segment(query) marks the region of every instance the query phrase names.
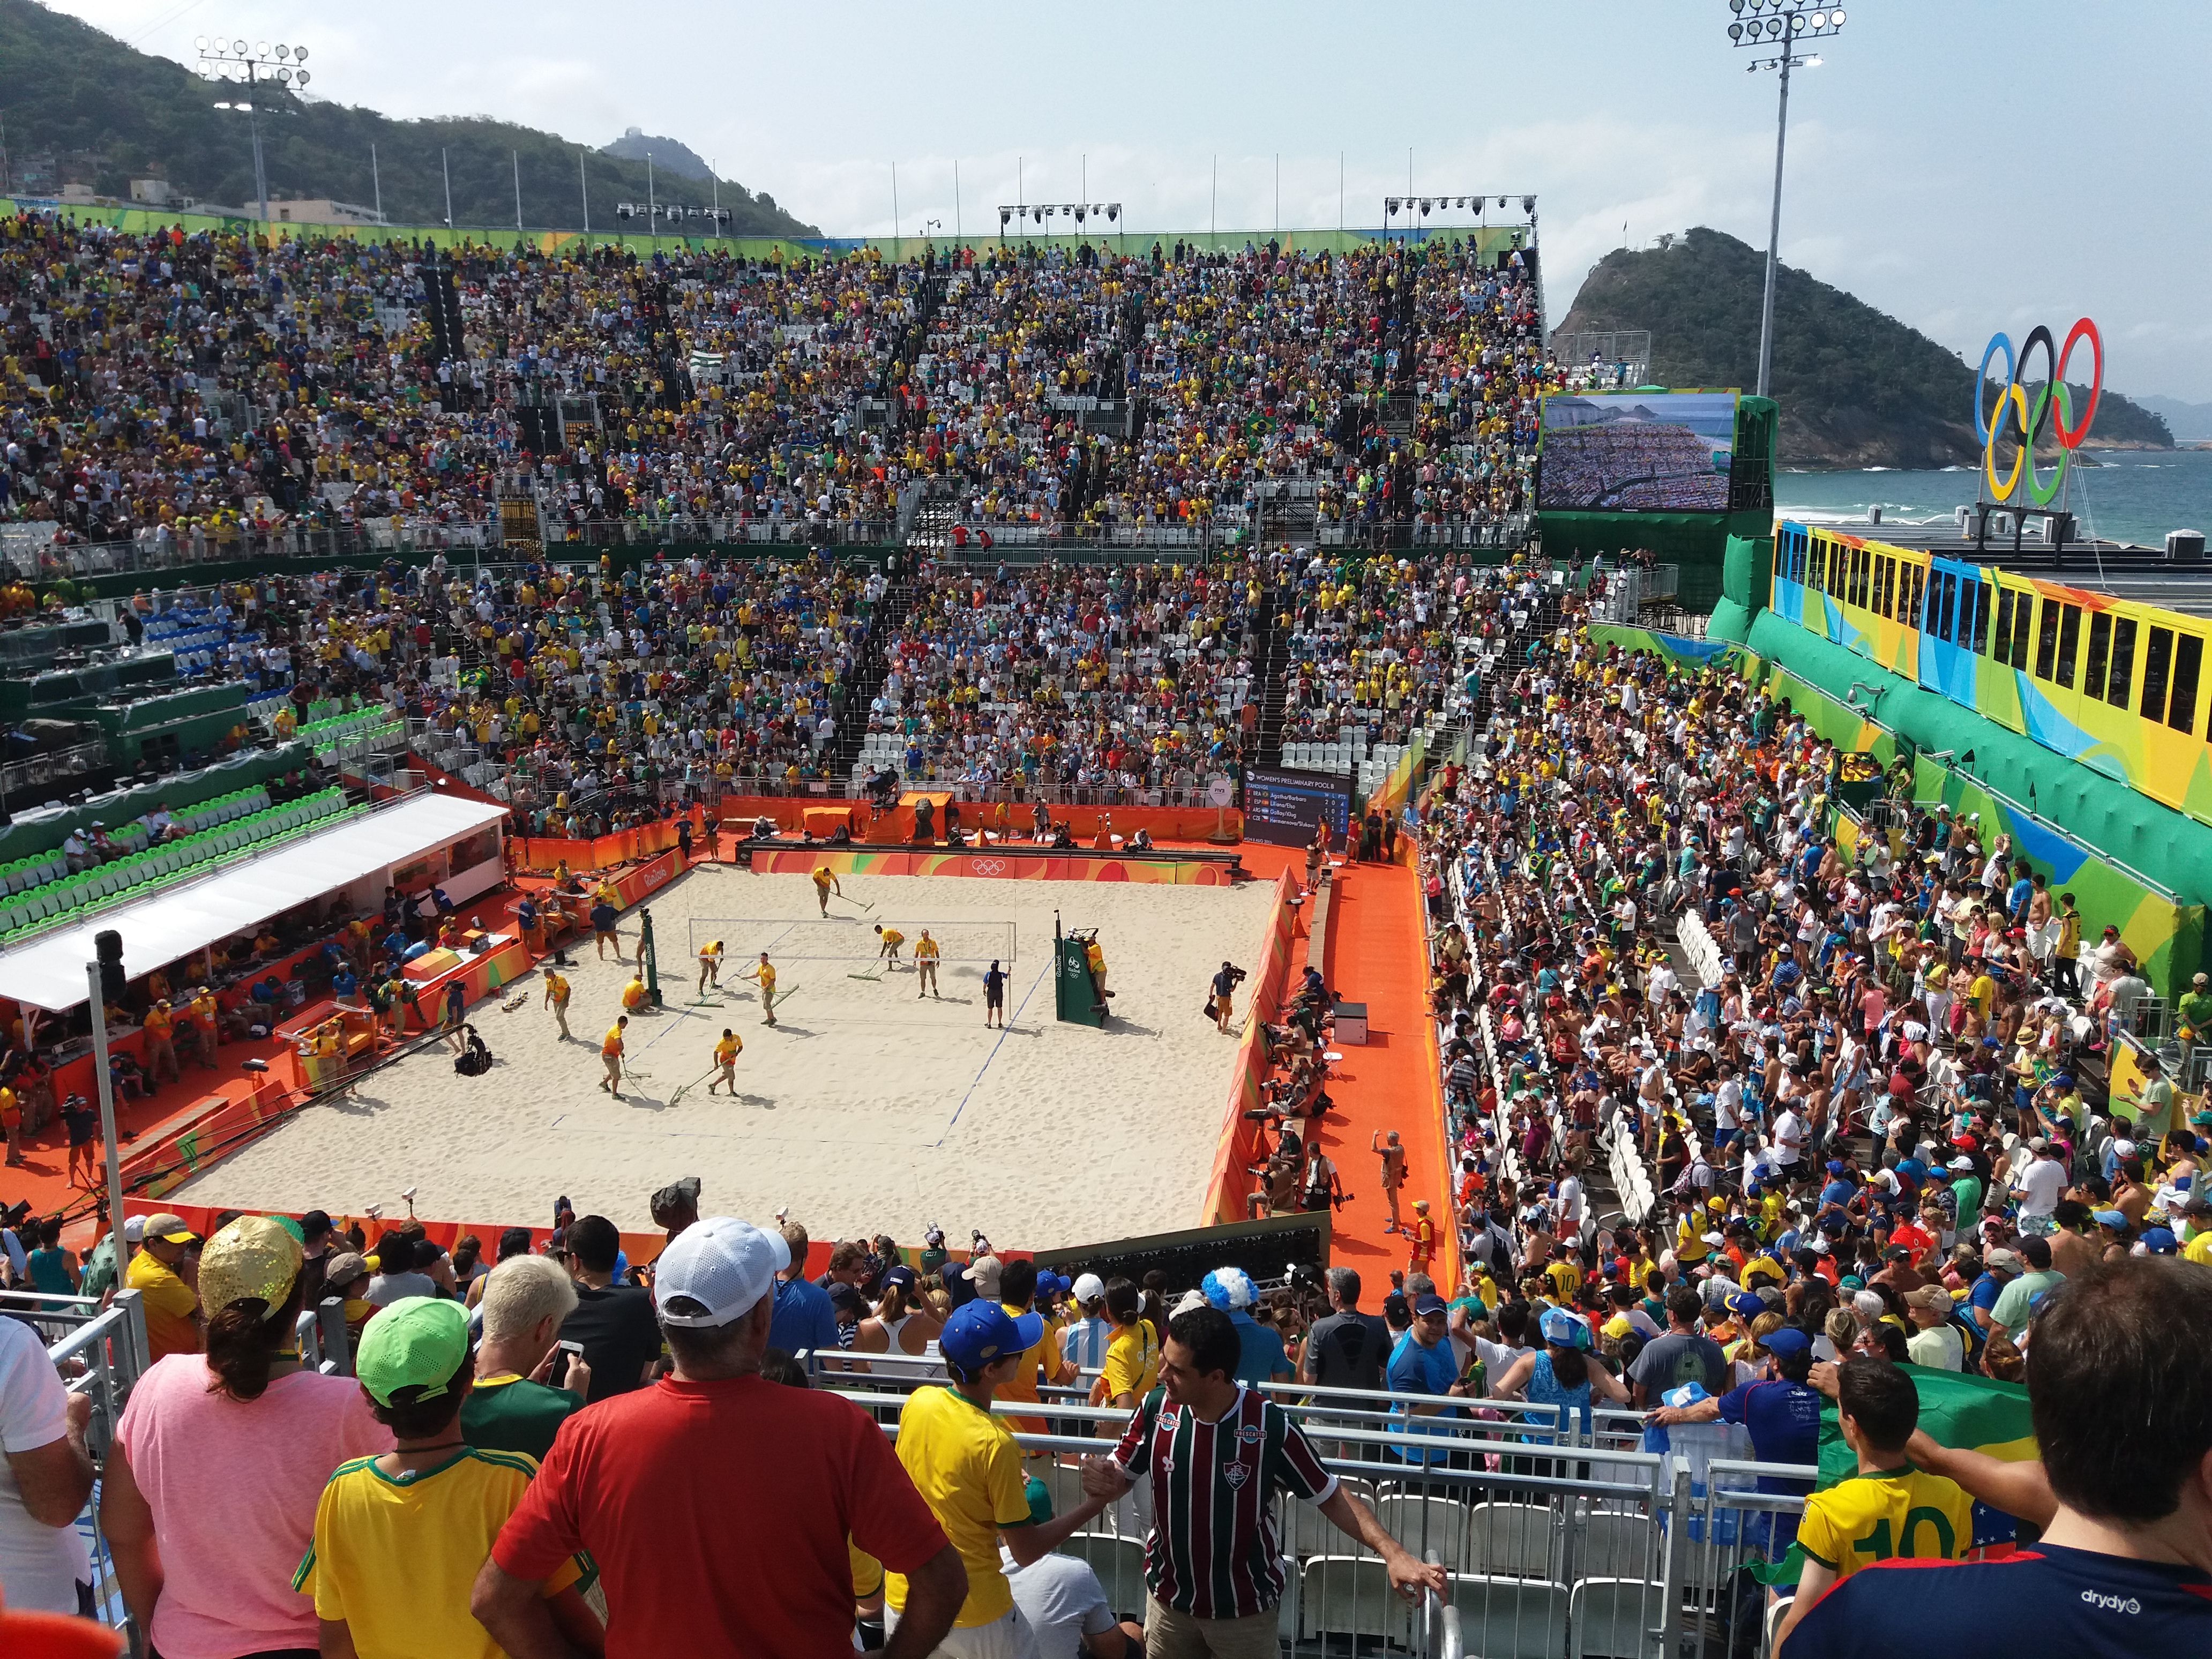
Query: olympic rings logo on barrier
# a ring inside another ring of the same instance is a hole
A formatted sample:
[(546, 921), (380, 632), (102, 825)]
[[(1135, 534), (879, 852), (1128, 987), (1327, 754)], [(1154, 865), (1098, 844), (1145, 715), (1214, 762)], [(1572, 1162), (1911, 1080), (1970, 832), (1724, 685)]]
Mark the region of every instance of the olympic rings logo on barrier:
[[(2024, 479), (2035, 506), (2049, 507), (2061, 491), (2071, 453), (2086, 441), (2100, 398), (2103, 364), (2100, 337), (2093, 320), (2079, 318), (2059, 349), (2049, 328), (2039, 325), (2030, 332), (2016, 354), (2006, 333), (1992, 335), (1974, 378), (1973, 403), (1975, 431), (1983, 447), (1983, 471), (1992, 501), (2003, 504), (2014, 501)], [(2078, 423), (2074, 422), (2064, 371), (2074, 350), (2085, 338), (2092, 349), (2094, 367), (2087, 402)], [(2046, 484), (2037, 469), (2034, 446), (2045, 434), (2046, 425), (2052, 427), (2061, 451), (2056, 470)], [(1991, 361), (2001, 350), (2008, 372), (1994, 412), (1985, 417), (1982, 397)], [(2032, 353), (2039, 346), (2045, 354), (2045, 374), (2031, 403), (2022, 375)], [(2008, 436), (2019, 445), (2009, 471), (2000, 480), (1996, 453), (1999, 440)]]
[(1009, 867), (1006, 860), (994, 858), (975, 858), (969, 860), (971, 874), (981, 877), (994, 877), (1004, 875)]

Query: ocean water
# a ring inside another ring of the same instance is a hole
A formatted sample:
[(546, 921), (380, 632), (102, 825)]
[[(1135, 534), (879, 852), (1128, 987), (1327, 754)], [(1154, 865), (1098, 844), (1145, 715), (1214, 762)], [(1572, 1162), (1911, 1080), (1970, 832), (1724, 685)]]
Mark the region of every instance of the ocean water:
[[(2212, 532), (2212, 449), (2179, 449), (2162, 452), (2107, 452), (2098, 456), (2102, 465), (2069, 467), (2064, 503), (2078, 517), (2080, 535), (2160, 547), (2168, 530), (2187, 528)], [(1878, 504), (1887, 520), (1948, 519), (1955, 506), (1973, 504), (1983, 485), (1978, 471), (1963, 469), (1936, 471), (1784, 471), (1774, 482), (1778, 515), (1802, 511), (1824, 514), (1861, 514)]]

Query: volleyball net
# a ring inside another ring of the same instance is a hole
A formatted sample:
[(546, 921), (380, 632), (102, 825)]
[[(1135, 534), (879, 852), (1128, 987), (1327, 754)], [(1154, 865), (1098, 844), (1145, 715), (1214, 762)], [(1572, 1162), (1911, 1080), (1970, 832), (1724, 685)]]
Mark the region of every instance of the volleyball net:
[[(815, 961), (865, 966), (881, 958), (884, 941), (875, 927), (902, 935), (898, 960), (905, 963), (915, 960), (915, 948), (925, 931), (939, 947), (939, 962), (987, 966), (994, 959), (1010, 969), (1016, 961), (1017, 928), (1013, 920), (938, 922), (881, 915), (854, 920), (694, 917), (688, 921), (690, 957), (695, 964), (700, 953), (719, 942), (725, 978), (756, 963), (763, 950), (774, 963)], [(663, 973), (679, 971), (677, 964), (663, 962)]]

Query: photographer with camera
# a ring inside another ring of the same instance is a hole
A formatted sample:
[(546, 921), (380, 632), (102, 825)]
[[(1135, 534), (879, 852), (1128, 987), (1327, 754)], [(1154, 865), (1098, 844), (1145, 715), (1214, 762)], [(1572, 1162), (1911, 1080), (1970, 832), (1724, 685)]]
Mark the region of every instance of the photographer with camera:
[(1210, 1009), (1218, 1030), (1224, 1034), (1230, 1033), (1235, 988), (1247, 977), (1246, 971), (1224, 959), (1218, 972), (1213, 975), (1211, 983)]

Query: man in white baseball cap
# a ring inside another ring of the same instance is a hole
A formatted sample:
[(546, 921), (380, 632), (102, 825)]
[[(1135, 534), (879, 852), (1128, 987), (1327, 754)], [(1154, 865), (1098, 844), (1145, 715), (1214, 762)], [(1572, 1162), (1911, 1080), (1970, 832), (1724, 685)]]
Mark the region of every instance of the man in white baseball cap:
[(790, 1259), (781, 1234), (725, 1216), (698, 1221), (671, 1241), (655, 1265), (657, 1314), (673, 1359), (673, 1375), (565, 1421), (523, 1503), (507, 1521), (474, 1587), (471, 1610), (507, 1652), (568, 1652), (538, 1592), (554, 1564), (587, 1548), (601, 1569), (611, 1643), (621, 1650), (732, 1659), (749, 1654), (823, 1652), (850, 1645), (854, 1610), (848, 1540), (908, 1581), (903, 1620), (885, 1650), (894, 1659), (921, 1659), (943, 1640), (968, 1591), (966, 1570), (879, 1430), (862, 1410), (830, 1395), (769, 1382), (760, 1374), (773, 1316), (775, 1279)]

